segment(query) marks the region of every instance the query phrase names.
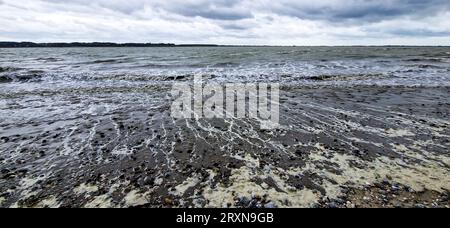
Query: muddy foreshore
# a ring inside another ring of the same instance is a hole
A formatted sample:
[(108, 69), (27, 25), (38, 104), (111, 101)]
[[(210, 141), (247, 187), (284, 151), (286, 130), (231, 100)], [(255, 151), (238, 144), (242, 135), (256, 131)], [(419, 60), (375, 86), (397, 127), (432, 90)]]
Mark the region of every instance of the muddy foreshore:
[(81, 90), (51, 90), (1, 94), (0, 113), (2, 120), (0, 124), (0, 207), (269, 207), (449, 207), (450, 172), (450, 87), (417, 88), (373, 86), (331, 87), (309, 88), (283, 85), (281, 89), (281, 128), (273, 131), (260, 130), (258, 121), (230, 119), (224, 120), (173, 120), (170, 115), (170, 99), (167, 94), (169, 88), (151, 86), (139, 88), (92, 88)]

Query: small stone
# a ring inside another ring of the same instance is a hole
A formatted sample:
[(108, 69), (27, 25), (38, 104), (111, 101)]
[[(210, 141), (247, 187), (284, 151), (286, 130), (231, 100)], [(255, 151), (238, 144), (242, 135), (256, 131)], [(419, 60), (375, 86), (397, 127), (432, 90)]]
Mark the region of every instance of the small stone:
[(270, 202), (266, 204), (265, 203), (264, 208), (272, 209), (277, 208), (279, 208), (274, 204), (276, 203)]
[(344, 187), (341, 191), (343, 194), (347, 194), (351, 191), (349, 189), (345, 188)]
[(357, 206), (349, 201), (346, 202), (346, 207), (349, 208), (354, 208)]
[(415, 207), (418, 208), (422, 209), (426, 208), (426, 206), (422, 204), (416, 204)]
[(336, 201), (335, 202), (338, 204), (342, 205), (346, 203), (345, 200), (338, 198), (334, 200)]
[(239, 205), (246, 207), (250, 204), (251, 201), (246, 197), (239, 197), (238, 202)]
[(394, 191), (397, 191), (401, 189), (399, 188), (401, 187), (394, 185), (390, 188)]
[(145, 177), (144, 180), (144, 184), (147, 185), (153, 185), (154, 183), (154, 179), (150, 177)]
[(328, 203), (328, 207), (331, 208), (338, 208), (338, 205), (336, 203), (332, 202), (330, 203)]
[(169, 198), (165, 198), (164, 200), (164, 204), (169, 206), (173, 205), (173, 200)]

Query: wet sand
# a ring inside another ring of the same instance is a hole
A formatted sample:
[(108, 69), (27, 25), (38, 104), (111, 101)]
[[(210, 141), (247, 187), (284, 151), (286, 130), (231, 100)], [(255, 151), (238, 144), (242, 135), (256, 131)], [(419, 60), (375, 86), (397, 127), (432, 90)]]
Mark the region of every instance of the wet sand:
[(259, 123), (253, 120), (228, 119), (204, 120), (173, 120), (170, 115), (169, 86), (160, 86), (93, 88), (20, 92), (1, 94), (0, 113), (4, 120), (0, 122), (0, 172), (0, 207), (268, 207), (450, 207), (449, 195), (450, 187), (450, 117), (450, 87), (354, 86), (344, 87), (321, 86), (313, 87), (283, 85), (281, 89), (281, 128), (273, 131), (260, 130)]

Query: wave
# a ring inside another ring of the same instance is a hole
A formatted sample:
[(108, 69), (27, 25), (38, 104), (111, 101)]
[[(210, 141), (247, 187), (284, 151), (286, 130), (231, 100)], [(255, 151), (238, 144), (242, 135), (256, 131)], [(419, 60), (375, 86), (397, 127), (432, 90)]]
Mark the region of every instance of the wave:
[(412, 59), (407, 59), (404, 61), (409, 62), (429, 62), (440, 63), (444, 62), (445, 59), (441, 58), (410, 58)]
[(168, 76), (166, 79), (166, 81), (184, 81), (189, 77), (193, 77), (190, 75), (180, 75), (176, 76)]
[(119, 59), (106, 59), (104, 60), (96, 60), (89, 63), (95, 64), (108, 63), (115, 63), (119, 61)]
[(0, 73), (8, 72), (12, 72), (20, 70), (19, 68), (9, 67), (0, 67)]
[(0, 76), (0, 83), (6, 83), (14, 81), (12, 80), (14, 79), (9, 78), (11, 77), (5, 76)]
[(16, 73), (12, 73), (1, 75), (0, 76), (0, 82), (4, 82), (2, 83), (9, 82), (26, 82), (39, 81), (43, 78), (45, 73), (44, 71), (36, 70), (32, 70), (32, 71)]
[(169, 64), (171, 63), (165, 64), (157, 64), (149, 63), (151, 64), (139, 65), (134, 66), (134, 68), (142, 68), (161, 69), (172, 69), (189, 68), (201, 68), (206, 67), (205, 65), (201, 64)]
[(40, 58), (36, 59), (37, 61), (52, 62), (58, 62), (63, 60), (58, 58), (48, 57), (50, 58)]
[(390, 76), (383, 74), (350, 74), (346, 75), (344, 74), (342, 75), (324, 75), (314, 76), (306, 78), (307, 80), (318, 81), (356, 81), (360, 80), (377, 79), (382, 79), (387, 78)]
[[(174, 81), (186, 81), (191, 79), (195, 75), (191, 74), (167, 75), (163, 75), (141, 74), (108, 74), (104, 75), (67, 75), (64, 79), (75, 81), (77, 80), (82, 81), (88, 81), (92, 80), (97, 81), (119, 81), (140, 82), (151, 82)], [(211, 78), (210, 76), (206, 78)]]
[(225, 62), (221, 63), (217, 63), (211, 66), (214, 67), (229, 67), (238, 66), (239, 64), (231, 62)]
[(33, 70), (26, 72), (17, 72), (22, 70), (22, 69), (11, 67), (0, 67), (0, 74), (1, 72), (0, 79), (0, 83), (6, 83), (16, 81), (27, 81), (32, 80), (37, 78), (41, 78), (42, 71)]

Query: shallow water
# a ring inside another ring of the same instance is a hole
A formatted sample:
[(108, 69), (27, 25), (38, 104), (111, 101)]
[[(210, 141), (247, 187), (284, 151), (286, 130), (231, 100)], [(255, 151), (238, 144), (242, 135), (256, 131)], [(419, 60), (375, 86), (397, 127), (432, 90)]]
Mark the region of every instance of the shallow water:
[[(195, 73), (201, 73), (220, 81), (272, 81), (303, 84), (364, 84), (401, 85), (448, 85), (450, 81), (449, 77), (450, 63), (450, 48), (446, 47), (226, 47), (196, 48), (181, 47), (177, 48), (69, 48), (47, 49), (43, 48), (29, 49), (0, 49), (0, 76), (15, 81), (44, 81), (48, 83), (55, 81), (66, 81), (65, 86), (72, 86), (79, 83), (90, 85), (105, 83), (118, 85), (126, 83), (153, 83), (176, 76), (188, 77)], [(324, 75), (328, 80), (317, 80)]]
[[(129, 207), (134, 206), (157, 207), (221, 207), (252, 207), (268, 205), (282, 207), (306, 207), (324, 205), (323, 198), (340, 199), (350, 194), (342, 190), (370, 187), (382, 182), (403, 186), (412, 194), (426, 190), (441, 196), (450, 190), (449, 118), (450, 112), (450, 48), (435, 47), (242, 47), (184, 48), (110, 48), (0, 49), (0, 178), (0, 207)], [(281, 129), (263, 132), (256, 121), (250, 119), (176, 120), (171, 117), (169, 91), (174, 81), (189, 82), (197, 72), (203, 74), (205, 80), (217, 82), (279, 82), (281, 86)], [(439, 205), (450, 205), (445, 198)]]

